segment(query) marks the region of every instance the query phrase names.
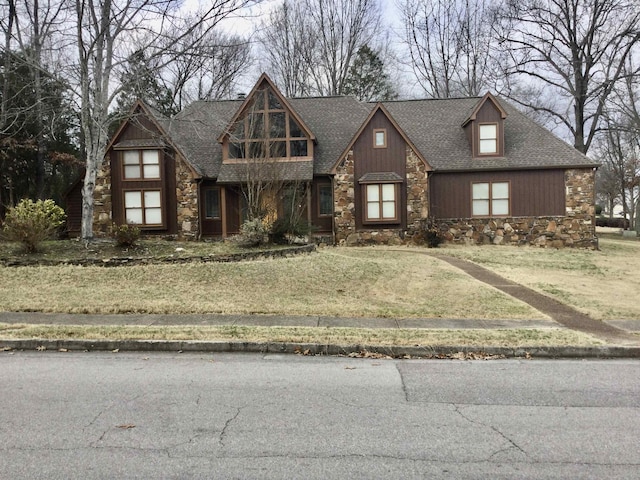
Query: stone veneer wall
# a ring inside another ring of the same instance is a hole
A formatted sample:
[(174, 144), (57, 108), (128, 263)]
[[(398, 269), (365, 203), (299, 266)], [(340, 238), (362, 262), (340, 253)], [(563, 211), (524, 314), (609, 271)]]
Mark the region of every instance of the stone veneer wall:
[(565, 172), (565, 184), (566, 212), (565, 216), (538, 217), (517, 217), (486, 219), (439, 219), (435, 222), (446, 240), (453, 243), (480, 244), (496, 244), (531, 245), (543, 247), (561, 248), (567, 246), (595, 247), (597, 243), (595, 237), (595, 170), (589, 169), (570, 169)]
[(111, 175), (110, 162), (105, 160), (102, 167), (97, 171), (96, 182), (94, 192), (94, 201), (93, 224), (94, 236), (99, 237), (103, 237), (107, 235), (112, 224), (112, 204)]
[(182, 240), (194, 240), (199, 238), (199, 224), (198, 217), (199, 213), (198, 204), (198, 184), (194, 177), (192, 170), (188, 168), (186, 164), (181, 158), (176, 158), (176, 189), (177, 211), (177, 218), (178, 238)]
[(352, 245), (375, 244), (401, 244), (411, 239), (419, 229), (422, 223), (428, 216), (428, 173), (424, 164), (416, 155), (411, 148), (407, 146), (406, 157), (406, 178), (407, 196), (406, 200), (407, 216), (407, 229), (380, 229), (372, 228), (356, 230), (354, 165), (353, 152), (349, 151), (344, 159), (337, 168), (334, 180), (334, 209), (335, 243), (340, 244)]

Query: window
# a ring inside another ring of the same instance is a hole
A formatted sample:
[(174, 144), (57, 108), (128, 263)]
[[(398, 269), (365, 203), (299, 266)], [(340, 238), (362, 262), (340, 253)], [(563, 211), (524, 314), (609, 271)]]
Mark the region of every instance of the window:
[(210, 188), (205, 190), (205, 219), (218, 219), (221, 217), (220, 196), (220, 188)]
[(488, 183), (476, 183), (472, 184), (472, 216), (505, 216), (509, 215), (509, 182), (500, 182)]
[(162, 225), (162, 216), (161, 195), (160, 190), (140, 190), (136, 191), (125, 191), (124, 194), (125, 219), (127, 223), (143, 225)]
[(386, 130), (384, 129), (375, 129), (373, 130), (374, 140), (374, 148), (385, 148), (387, 147), (386, 136)]
[(311, 148), (311, 143), (291, 114), (281, 103), (272, 90), (269, 88), (256, 92), (254, 100), (244, 118), (239, 118), (233, 129), (227, 144), (226, 159), (240, 160), (249, 158), (280, 158), (309, 157)]
[(331, 216), (333, 213), (333, 208), (332, 189), (331, 185), (318, 185), (318, 196), (319, 216)]
[(496, 154), (498, 151), (498, 128), (497, 124), (480, 124), (479, 127), (479, 154)]
[(160, 179), (160, 152), (157, 150), (129, 150), (123, 152), (124, 180), (134, 179)]
[(397, 216), (396, 184), (389, 183), (387, 184), (366, 184), (366, 202), (365, 221), (374, 221), (397, 220)]

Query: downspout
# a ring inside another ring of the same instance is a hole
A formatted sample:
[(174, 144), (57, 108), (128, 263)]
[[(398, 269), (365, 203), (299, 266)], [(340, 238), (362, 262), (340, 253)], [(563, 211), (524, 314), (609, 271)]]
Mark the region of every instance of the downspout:
[(197, 241), (202, 241), (202, 236), (203, 226), (202, 219), (203, 215), (202, 214), (202, 191), (203, 177), (201, 177), (196, 179), (197, 187), (197, 204), (198, 226)]

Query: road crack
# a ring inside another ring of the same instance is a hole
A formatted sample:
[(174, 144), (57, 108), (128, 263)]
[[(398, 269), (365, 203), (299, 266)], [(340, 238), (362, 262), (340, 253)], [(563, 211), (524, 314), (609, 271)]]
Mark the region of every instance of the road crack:
[(224, 442), (227, 432), (228, 429), (231, 425), (238, 417), (240, 414), (242, 410), (242, 408), (236, 408), (236, 413), (230, 418), (226, 421), (224, 426), (219, 436), (218, 442), (221, 447), (225, 447), (225, 443)]
[(503, 452), (510, 450), (515, 449), (527, 457), (527, 453), (514, 441), (496, 427), (492, 425), (488, 424), (472, 419), (461, 410), (459, 405), (453, 403), (454, 411), (464, 419), (470, 423), (487, 428), (488, 428), (500, 436), (504, 440), (510, 445), (506, 448), (503, 448), (494, 452), (488, 457), (487, 461), (491, 460), (495, 456)]

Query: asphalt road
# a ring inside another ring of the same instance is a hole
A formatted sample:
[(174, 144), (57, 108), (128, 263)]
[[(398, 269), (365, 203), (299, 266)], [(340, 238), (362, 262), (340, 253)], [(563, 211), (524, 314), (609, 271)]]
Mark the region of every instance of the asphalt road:
[(637, 479), (640, 474), (640, 360), (597, 361), (503, 360), (487, 361), (390, 360), (239, 354), (167, 354), (23, 352), (4, 352), (0, 356), (0, 479), (175, 478), (273, 479), (468, 478), (515, 479), (526, 478)]

